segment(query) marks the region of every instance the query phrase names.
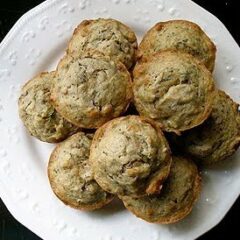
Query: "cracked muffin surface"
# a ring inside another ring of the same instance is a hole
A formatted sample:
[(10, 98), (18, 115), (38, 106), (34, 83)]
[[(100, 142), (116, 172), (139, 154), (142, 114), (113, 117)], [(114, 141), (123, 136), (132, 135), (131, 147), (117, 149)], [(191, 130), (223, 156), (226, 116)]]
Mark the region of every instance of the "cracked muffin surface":
[(162, 190), (158, 195), (147, 196), (140, 198), (135, 198), (128, 196), (120, 196), (126, 208), (133, 213), (138, 217), (150, 222), (165, 224), (168, 224), (176, 222), (182, 219), (188, 215), (191, 211), (195, 202), (197, 200), (201, 190), (201, 181), (196, 165), (192, 161), (179, 156), (173, 156), (173, 160), (169, 176), (163, 185)]
[(238, 148), (240, 144), (240, 114), (238, 110), (239, 105), (234, 102), (227, 94), (220, 90), (219, 90), (214, 99), (212, 112), (209, 118), (201, 125), (185, 133), (181, 137), (175, 141), (180, 144), (182, 149), (185, 153), (189, 154), (200, 164), (207, 165), (215, 163), (225, 159), (233, 154)]
[(51, 155), (48, 166), (48, 175), (51, 186), (53, 191), (59, 199), (68, 205), (74, 208), (82, 210), (92, 210), (100, 208), (108, 203), (113, 199), (113, 195), (106, 192), (97, 184), (93, 177), (93, 173), (91, 167), (89, 163), (89, 155), (90, 147), (92, 139), (92, 134), (87, 134), (80, 132), (72, 136), (68, 139), (58, 145), (55, 149)]
[(192, 56), (178, 51), (163, 51), (152, 56), (140, 62), (135, 66), (133, 74), (134, 78), (133, 83), (134, 103), (140, 115), (151, 118), (159, 123), (165, 131), (178, 133), (192, 128), (200, 124), (205, 121), (211, 112), (214, 95), (215, 91), (213, 78), (210, 72)]
[(169, 173), (171, 162), (171, 156), (168, 144), (163, 134), (153, 121), (137, 116), (127, 116), (112, 120), (101, 127), (95, 133), (90, 152), (90, 159), (94, 173), (94, 177), (102, 188), (111, 193), (121, 195), (140, 196), (155, 193), (161, 191), (161, 186)]
[(66, 55), (59, 64), (57, 69), (53, 88), (51, 94), (52, 103), (61, 115), (77, 126), (84, 128), (97, 128), (106, 122), (120, 115), (125, 112), (132, 98), (132, 84), (130, 74), (122, 63), (113, 61), (107, 57), (96, 54), (93, 57), (87, 54), (81, 58), (76, 58), (70, 55)]
[(58, 142), (63, 140), (70, 135), (77, 131), (77, 127), (73, 125), (66, 120), (55, 110), (50, 101), (50, 91), (52, 84), (54, 76), (54, 72), (49, 73), (42, 73), (35, 77), (29, 81), (22, 87), (21, 94), (18, 101), (19, 114), (25, 126), (31, 135), (37, 138), (42, 141), (52, 143)]
[(187, 21), (183, 20), (173, 20), (171, 21), (163, 22), (159, 22), (146, 33), (139, 47), (139, 57), (143, 56), (143, 57), (151, 55), (156, 52), (164, 50), (180, 50), (187, 53), (191, 54), (204, 64), (211, 72), (213, 71), (215, 62), (216, 48), (214, 44), (211, 40), (198, 25), (192, 22)]
[(113, 19), (103, 19), (99, 19), (91, 20), (85, 20), (76, 28), (72, 37), (69, 43), (67, 52), (79, 56), (81, 56), (84, 52), (89, 51), (96, 50), (113, 59), (113, 60), (122, 62), (129, 70), (134, 64), (136, 59), (137, 41), (135, 34), (129, 27), (118, 21)]

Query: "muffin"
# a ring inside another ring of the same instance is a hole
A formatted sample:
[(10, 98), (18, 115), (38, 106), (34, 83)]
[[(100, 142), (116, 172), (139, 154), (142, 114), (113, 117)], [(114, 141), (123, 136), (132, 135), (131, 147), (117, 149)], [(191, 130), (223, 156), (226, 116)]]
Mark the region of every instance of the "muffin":
[(95, 179), (104, 190), (113, 194), (134, 196), (138, 197), (148, 194), (152, 194), (160, 191), (162, 184), (169, 174), (171, 162), (171, 156), (168, 144), (161, 130), (151, 120), (139, 117), (140, 116), (127, 116), (112, 120), (101, 127), (96, 132), (90, 150), (90, 161), (92, 165)]
[(48, 175), (49, 179), (52, 189), (55, 194), (61, 201), (70, 206), (77, 209), (84, 210), (92, 210), (100, 208), (108, 203), (113, 199), (113, 195), (110, 194), (101, 189), (94, 179), (91, 167), (89, 163), (89, 152), (92, 139), (92, 134), (86, 134), (82, 132), (79, 132), (69, 138), (57, 146), (51, 155), (48, 166)]
[(128, 196), (121, 196), (125, 207), (138, 217), (143, 219), (148, 222), (166, 224), (174, 223), (182, 219), (188, 215), (191, 211), (195, 202), (198, 198), (201, 188), (201, 182), (196, 165), (191, 161), (182, 157), (177, 156), (173, 156), (173, 161), (169, 176), (163, 186), (160, 194), (158, 195), (147, 196), (140, 198), (135, 198)]
[(42, 73), (35, 77), (31, 80), (26, 83), (22, 88), (18, 103), (19, 110), (19, 114), (25, 126), (31, 135), (37, 138), (42, 141), (51, 143), (55, 143), (63, 140), (76, 131), (77, 127), (73, 125), (64, 119), (54, 108), (50, 102), (50, 90), (54, 76), (54, 72), (49, 73)]
[(213, 109), (211, 114), (207, 121), (200, 126), (184, 133), (182, 137), (176, 140), (177, 143), (181, 145), (181, 150), (190, 155), (200, 164), (207, 165), (212, 164), (225, 159), (233, 154), (238, 148), (240, 144), (240, 114), (238, 110), (238, 105), (225, 93), (219, 90), (214, 100), (213, 105)]
[(205, 66), (201, 64), (191, 55), (177, 51), (164, 51), (157, 53), (143, 61), (138, 63), (134, 69), (133, 76), (134, 74), (133, 88), (135, 105), (140, 115), (151, 118), (159, 123), (166, 132), (174, 132), (178, 134), (183, 131), (190, 129), (200, 124), (205, 121), (211, 112), (214, 95), (214, 82), (212, 76)]
[(90, 53), (80, 58), (76, 58), (70, 55), (67, 55), (62, 59), (57, 68), (54, 84), (51, 94), (52, 103), (60, 114), (72, 123), (80, 127), (90, 129), (98, 128), (106, 122), (123, 114), (126, 110), (132, 98), (132, 84), (130, 74), (122, 63), (113, 61), (107, 57), (96, 54), (92, 57)]
[(149, 56), (156, 52), (164, 50), (179, 50), (191, 54), (204, 64), (211, 72), (213, 71), (215, 62), (216, 48), (214, 44), (211, 40), (198, 25), (192, 22), (187, 21), (183, 20), (173, 20), (171, 21), (163, 22), (159, 22), (146, 33), (139, 47), (139, 57), (144, 56)]
[(89, 51), (96, 50), (102, 53), (116, 61), (121, 61), (129, 70), (134, 64), (136, 59), (137, 41), (135, 34), (131, 29), (122, 23), (113, 19), (98, 19), (94, 20), (85, 20), (76, 28), (72, 37), (69, 43), (67, 51), (68, 53), (78, 55), (76, 56), (81, 56), (84, 52)]

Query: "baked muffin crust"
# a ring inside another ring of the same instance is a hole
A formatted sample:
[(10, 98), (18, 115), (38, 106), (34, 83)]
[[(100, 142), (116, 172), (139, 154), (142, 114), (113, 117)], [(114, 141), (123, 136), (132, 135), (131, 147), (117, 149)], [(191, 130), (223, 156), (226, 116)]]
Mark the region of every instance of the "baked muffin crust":
[(49, 179), (52, 189), (58, 198), (66, 204), (74, 208), (82, 210), (92, 210), (100, 208), (108, 203), (113, 199), (113, 195), (106, 192), (101, 189), (94, 179), (91, 167), (89, 163), (89, 152), (92, 139), (92, 134), (86, 134), (82, 132), (78, 132), (78, 133), (72, 136), (57, 146), (51, 155), (48, 166), (48, 173)]
[(70, 135), (77, 131), (77, 127), (73, 125), (67, 121), (55, 110), (50, 101), (50, 90), (54, 76), (54, 72), (49, 73), (42, 73), (35, 77), (31, 80), (26, 83), (22, 88), (18, 103), (19, 110), (19, 114), (25, 126), (31, 135), (37, 138), (42, 141), (51, 143), (55, 143), (63, 140)]
[(212, 76), (205, 66), (201, 64), (192, 56), (178, 51), (163, 51), (150, 57), (144, 61), (140, 62), (136, 65), (133, 73), (134, 77), (133, 85), (134, 99), (135, 105), (140, 115), (151, 118), (161, 124), (164, 130), (170, 132), (174, 132), (178, 134), (183, 131), (190, 129), (200, 124), (205, 121), (211, 112), (214, 95), (214, 82)]
[(137, 41), (135, 34), (129, 27), (118, 21), (113, 19), (101, 19), (89, 20), (85, 20), (76, 28), (72, 37), (69, 44), (67, 52), (79, 56), (81, 56), (84, 52), (89, 51), (96, 50), (113, 59), (113, 60), (122, 62), (129, 70), (134, 64), (136, 59)]
[(199, 195), (201, 188), (201, 182), (196, 165), (191, 161), (182, 157), (177, 156), (173, 156), (173, 160), (172, 165), (168, 179), (164, 183), (161, 193), (158, 195), (147, 196), (140, 198), (135, 198), (128, 196), (121, 196), (125, 207), (138, 217), (144, 219), (145, 221), (157, 223), (166, 224), (174, 223), (182, 219), (188, 215), (191, 211)]
[(204, 64), (211, 72), (213, 71), (215, 62), (216, 48), (214, 44), (211, 40), (197, 24), (184, 20), (174, 20), (170, 21), (164, 22), (159, 22), (146, 33), (139, 47), (139, 57), (152, 55), (153, 53), (164, 50), (179, 50), (191, 54)]
[(182, 146), (181, 149), (186, 153), (190, 155), (200, 164), (207, 165), (215, 163), (223, 160), (232, 155), (238, 148), (240, 144), (240, 114), (238, 110), (238, 106), (227, 94), (220, 90), (218, 90), (213, 103), (213, 109), (211, 114), (207, 121), (198, 127), (186, 132), (182, 137), (175, 141)]
[(96, 54), (93, 56), (87, 54), (81, 58), (75, 58), (70, 55), (66, 55), (59, 64), (57, 69), (53, 88), (51, 94), (52, 103), (61, 115), (77, 126), (84, 128), (97, 128), (106, 122), (120, 115), (125, 112), (132, 98), (132, 84), (130, 74), (122, 63), (113, 61), (106, 57)]
[(140, 116), (127, 116), (112, 120), (104, 125), (96, 131), (91, 147), (90, 154), (90, 160), (92, 164), (95, 179), (102, 188), (111, 193), (121, 195), (140, 196), (148, 194), (152, 194), (160, 191), (162, 183), (167, 177), (169, 173), (171, 162), (170, 150), (167, 141), (159, 128), (151, 120), (139, 117)]

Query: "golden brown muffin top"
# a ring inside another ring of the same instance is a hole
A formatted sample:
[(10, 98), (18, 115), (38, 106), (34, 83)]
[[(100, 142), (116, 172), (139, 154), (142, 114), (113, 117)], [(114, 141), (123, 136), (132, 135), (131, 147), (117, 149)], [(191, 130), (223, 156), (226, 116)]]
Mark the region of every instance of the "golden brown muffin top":
[(135, 105), (140, 115), (151, 118), (161, 124), (164, 130), (166, 131), (179, 133), (201, 124), (209, 115), (211, 111), (214, 94), (214, 82), (211, 74), (204, 65), (200, 64), (195, 58), (188, 54), (177, 51), (163, 51), (152, 56), (140, 62), (135, 66), (133, 76), (134, 74), (133, 88)]
[(135, 198), (127, 196), (122, 196), (121, 198), (126, 208), (132, 212), (137, 216), (149, 222), (153, 222), (157, 223), (168, 224), (176, 222), (187, 216), (191, 212), (193, 205), (197, 199), (199, 195), (201, 188), (201, 183), (197, 168), (195, 164), (191, 161), (182, 157), (177, 156), (173, 156), (173, 160), (171, 169), (170, 174), (168, 178), (164, 184), (162, 190), (159, 195), (146, 196), (141, 198)]
[(215, 62), (216, 48), (214, 44), (211, 40), (197, 24), (184, 20), (173, 20), (171, 21), (163, 22), (159, 22), (146, 33), (139, 47), (139, 57), (152, 55), (153, 53), (164, 50), (180, 50), (187, 53), (191, 54), (204, 64), (211, 72), (213, 71)]
[(100, 186), (96, 182), (93, 177), (93, 173), (91, 167), (89, 163), (89, 155), (90, 147), (92, 139), (92, 135), (79, 132), (63, 142), (58, 145), (55, 149), (51, 155), (48, 166), (48, 174), (51, 186), (56, 196), (66, 204), (74, 208), (82, 210), (92, 210), (100, 208), (109, 202), (113, 199), (112, 195), (102, 190)]
[(132, 84), (130, 74), (122, 63), (113, 61), (107, 57), (97, 55), (93, 56), (87, 54), (81, 58), (75, 58), (70, 55), (66, 55), (59, 64), (57, 69), (53, 88), (52, 89), (51, 96), (53, 104), (58, 111), (68, 120), (78, 126), (84, 128), (97, 128), (106, 122), (120, 115), (125, 112), (132, 98)]
[(55, 110), (50, 101), (50, 92), (55, 72), (49, 73), (42, 73), (35, 77), (24, 85), (21, 91), (21, 95), (18, 102), (19, 114), (24, 124), (32, 136), (37, 138), (42, 141), (47, 142), (53, 143), (61, 141), (77, 130), (77, 127), (73, 125), (67, 121)]
[(213, 109), (211, 114), (207, 121), (200, 126), (185, 133), (181, 138), (177, 140), (182, 145), (185, 152), (193, 156), (194, 160), (195, 158), (199, 164), (203, 164), (205, 165), (212, 164), (225, 159), (233, 154), (238, 148), (240, 144), (240, 114), (238, 110), (238, 106), (227, 94), (220, 90), (218, 92), (214, 99), (213, 105)]
[(113, 60), (122, 62), (128, 69), (132, 67), (135, 63), (136, 57), (137, 44), (137, 40), (135, 34), (129, 27), (118, 21), (113, 19), (101, 19), (89, 20), (85, 20), (76, 28), (72, 37), (69, 43), (67, 52), (73, 54), (80, 56), (85, 52), (88, 51), (96, 50), (113, 59)]
[(92, 164), (95, 179), (103, 189), (114, 194), (123, 195), (139, 196), (148, 194), (152, 194), (160, 191), (162, 182), (165, 180), (169, 173), (171, 161), (170, 150), (167, 141), (159, 128), (150, 120), (136, 116), (128, 116), (115, 119), (107, 123), (97, 130), (94, 137), (90, 152), (90, 160)]

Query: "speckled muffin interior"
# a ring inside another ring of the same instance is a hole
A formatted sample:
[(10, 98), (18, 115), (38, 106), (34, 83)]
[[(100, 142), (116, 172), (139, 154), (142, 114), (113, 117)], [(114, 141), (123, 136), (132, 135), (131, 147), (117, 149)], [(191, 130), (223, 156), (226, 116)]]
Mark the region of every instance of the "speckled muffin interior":
[(21, 91), (21, 94), (18, 103), (19, 110), (19, 114), (24, 124), (28, 130), (31, 135), (37, 138), (42, 141), (52, 143), (61, 141), (76, 131), (77, 127), (73, 125), (64, 119), (54, 108), (50, 102), (50, 88), (51, 88), (54, 75), (54, 71), (50, 73), (42, 73), (31, 80), (24, 85)]
[(90, 153), (90, 160), (92, 164), (95, 179), (103, 189), (114, 194), (123, 195), (139, 196), (148, 194), (152, 194), (160, 191), (162, 182), (165, 180), (169, 173), (171, 161), (170, 150), (167, 142), (160, 129), (156, 127), (152, 121), (136, 116), (128, 116), (115, 119), (109, 122), (98, 129), (94, 137)]
[(225, 159), (233, 154), (238, 148), (240, 144), (240, 114), (238, 110), (238, 105), (224, 92), (219, 90), (218, 93), (214, 99), (213, 109), (211, 114), (207, 121), (200, 126), (192, 130), (186, 132), (181, 138), (177, 138), (177, 143), (181, 145), (181, 150), (184, 150), (184, 152), (193, 156), (193, 159), (197, 160), (201, 164), (212, 164)]
[(80, 58), (75, 58), (70, 55), (66, 55), (62, 60), (58, 66), (54, 83), (52, 90), (51, 97), (54, 106), (66, 119), (78, 126), (84, 128), (97, 128), (109, 120), (118, 116), (125, 112), (132, 98), (132, 86), (130, 74), (122, 63), (113, 61), (106, 57), (98, 56), (87, 56)]
[(174, 49), (183, 51), (192, 55), (200, 61), (211, 71), (213, 71), (215, 62), (216, 48), (214, 44), (211, 40), (198, 25), (192, 22), (187, 21), (183, 20), (171, 20), (173, 21), (162, 22), (158, 23), (147, 32), (144, 37), (139, 47), (139, 56), (147, 56), (151, 55), (156, 52), (164, 50), (174, 50)]
[(96, 50), (110, 57), (114, 60), (122, 62), (129, 70), (134, 64), (136, 59), (137, 41), (135, 34), (131, 29), (122, 23), (116, 20), (112, 19), (97, 19), (95, 20), (85, 20), (76, 28), (72, 37), (69, 43), (67, 52), (73, 54), (80, 56), (85, 52), (91, 50)]
[(92, 210), (100, 208), (108, 203), (113, 199), (113, 195), (110, 194), (101, 189), (94, 179), (91, 167), (89, 163), (89, 152), (92, 139), (92, 135), (79, 132), (63, 142), (58, 145), (53, 152), (50, 158), (48, 168), (48, 174), (51, 186), (56, 196), (66, 204), (72, 207), (82, 210)]
[(121, 198), (123, 202), (127, 209), (134, 213), (137, 217), (141, 218), (149, 222), (153, 222), (157, 223), (168, 224), (176, 222), (187, 216), (191, 212), (192, 208), (198, 197), (201, 187), (201, 183), (197, 168), (193, 162), (182, 157), (173, 156), (173, 161), (169, 177), (164, 184), (161, 192), (159, 195), (147, 196), (140, 198), (134, 198), (127, 196), (122, 196)]
[(209, 115), (211, 111), (214, 94), (214, 82), (212, 76), (205, 66), (201, 64), (192, 56), (178, 51), (164, 51), (154, 55), (143, 61), (137, 64), (134, 70), (134, 83), (133, 88), (135, 105), (140, 115), (151, 118), (161, 124), (165, 131), (180, 133), (181, 132), (201, 124)]

